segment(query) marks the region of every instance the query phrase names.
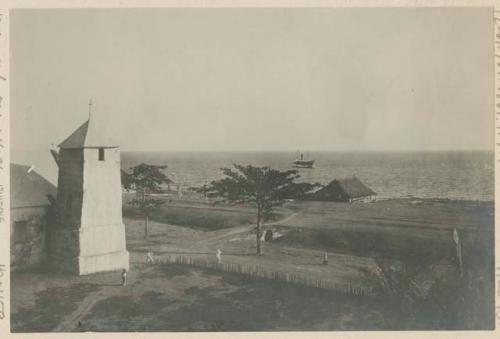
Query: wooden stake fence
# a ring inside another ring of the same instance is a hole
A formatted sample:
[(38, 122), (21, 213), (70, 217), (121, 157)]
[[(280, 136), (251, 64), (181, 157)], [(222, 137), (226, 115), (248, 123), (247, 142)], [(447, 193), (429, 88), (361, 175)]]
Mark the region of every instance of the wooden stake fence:
[(235, 263), (230, 263), (226, 262), (220, 263), (202, 258), (194, 258), (190, 256), (171, 256), (159, 259), (155, 262), (161, 264), (175, 264), (186, 265), (201, 268), (241, 274), (247, 275), (253, 277), (258, 277), (282, 282), (307, 286), (340, 292), (346, 294), (358, 296), (368, 296), (372, 294), (369, 287), (358, 284), (354, 285), (350, 283), (344, 284), (338, 284), (331, 281), (322, 279), (317, 276), (311, 275), (307, 275), (297, 272), (286, 272), (275, 270), (270, 270), (258, 265)]

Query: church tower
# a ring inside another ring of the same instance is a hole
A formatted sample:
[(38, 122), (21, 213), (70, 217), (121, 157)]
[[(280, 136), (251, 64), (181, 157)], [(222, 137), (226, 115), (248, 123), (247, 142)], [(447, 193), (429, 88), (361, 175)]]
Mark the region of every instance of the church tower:
[(122, 219), (122, 200), (120, 154), (119, 147), (105, 139), (107, 133), (102, 133), (90, 118), (77, 129), (65, 140), (59, 146), (59, 152), (51, 151), (59, 168), (56, 206), (57, 222), (50, 233), (48, 244), (51, 262), (57, 269), (82, 275), (98, 272), (125, 269), (129, 269), (129, 254), (126, 250), (125, 229)]

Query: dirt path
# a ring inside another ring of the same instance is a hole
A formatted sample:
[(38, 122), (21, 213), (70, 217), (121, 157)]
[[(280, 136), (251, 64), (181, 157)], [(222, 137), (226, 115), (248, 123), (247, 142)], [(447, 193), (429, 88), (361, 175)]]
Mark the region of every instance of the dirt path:
[(244, 225), (246, 226), (241, 226), (215, 231), (212, 233), (217, 233), (200, 240), (193, 244), (196, 247), (211, 244), (222, 240), (228, 237), (237, 235), (248, 232), (255, 228), (255, 225)]
[[(255, 229), (256, 225), (246, 225), (244, 226), (240, 226), (228, 229), (225, 229), (214, 231), (212, 236), (207, 237), (200, 240), (193, 245), (196, 247), (204, 247), (209, 246), (226, 239), (230, 237), (234, 237), (234, 236), (249, 232)], [(295, 217), (300, 213), (292, 213), (292, 214), (282, 219), (272, 222), (263, 224), (264, 227), (269, 226), (276, 225), (287, 222)]]
[(85, 316), (95, 305), (101, 299), (109, 297), (110, 291), (106, 286), (97, 291), (89, 294), (80, 304), (78, 308), (72, 313), (65, 318), (53, 331), (56, 332), (70, 332), (74, 329), (78, 327), (78, 322), (85, 317)]
[[(81, 301), (77, 309), (73, 312), (65, 317), (63, 321), (52, 331), (54, 332), (70, 332), (78, 330), (79, 324), (98, 302), (104, 299), (112, 297), (121, 293), (123, 288), (122, 286), (117, 284), (113, 286), (103, 286), (98, 290), (87, 295), (84, 300)], [(127, 274), (127, 286), (135, 283), (138, 279), (139, 273), (132, 270)]]
[(280, 220), (275, 221), (270, 223), (265, 223), (264, 226), (278, 225), (284, 223), (285, 223), (296, 217), (300, 213), (296, 212)]
[[(330, 265), (323, 265), (324, 250), (318, 249), (311, 249), (286, 247), (276, 243), (262, 242), (264, 256), (255, 256), (255, 225), (246, 225), (227, 229), (222, 229), (215, 231), (205, 232), (193, 242), (184, 241), (183, 236), (179, 234), (180, 238), (169, 238), (170, 243), (155, 248), (154, 253), (155, 258), (161, 261), (182, 256), (212, 261), (216, 260), (215, 252), (218, 248), (222, 250), (222, 262), (226, 264), (238, 264), (259, 267), (271, 272), (288, 272), (310, 278), (316, 278), (342, 286), (353, 282), (353, 285), (361, 281), (366, 271), (374, 269), (374, 263), (371, 258), (364, 256), (357, 256), (345, 253), (329, 253)], [(292, 213), (282, 219), (267, 223), (263, 226), (279, 225), (288, 222), (301, 214), (299, 213)], [(143, 253), (135, 253), (131, 253), (138, 263), (146, 260)]]

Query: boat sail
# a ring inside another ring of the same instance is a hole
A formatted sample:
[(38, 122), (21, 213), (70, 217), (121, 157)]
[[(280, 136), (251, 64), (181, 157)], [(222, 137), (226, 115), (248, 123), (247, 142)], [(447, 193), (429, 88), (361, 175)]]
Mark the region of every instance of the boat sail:
[(303, 168), (314, 168), (314, 160), (310, 160), (308, 156), (305, 159), (303, 153), (300, 153), (300, 156), (297, 156), (296, 160), (294, 162), (293, 161), (294, 167)]

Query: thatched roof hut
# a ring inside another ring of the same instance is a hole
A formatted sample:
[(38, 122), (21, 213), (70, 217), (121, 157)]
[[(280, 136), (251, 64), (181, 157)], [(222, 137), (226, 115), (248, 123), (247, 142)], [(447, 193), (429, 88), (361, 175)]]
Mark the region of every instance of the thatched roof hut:
[(327, 201), (340, 201), (344, 202), (358, 199), (366, 197), (375, 196), (377, 193), (362, 183), (357, 177), (353, 176), (353, 177), (342, 179), (335, 179), (325, 186), (314, 193), (308, 196), (308, 200)]
[(20, 208), (37, 207), (50, 206), (51, 202), (50, 199), (55, 199), (57, 191), (57, 188), (51, 183), (35, 171), (33, 167), (10, 163), (10, 194), (11, 208)]

